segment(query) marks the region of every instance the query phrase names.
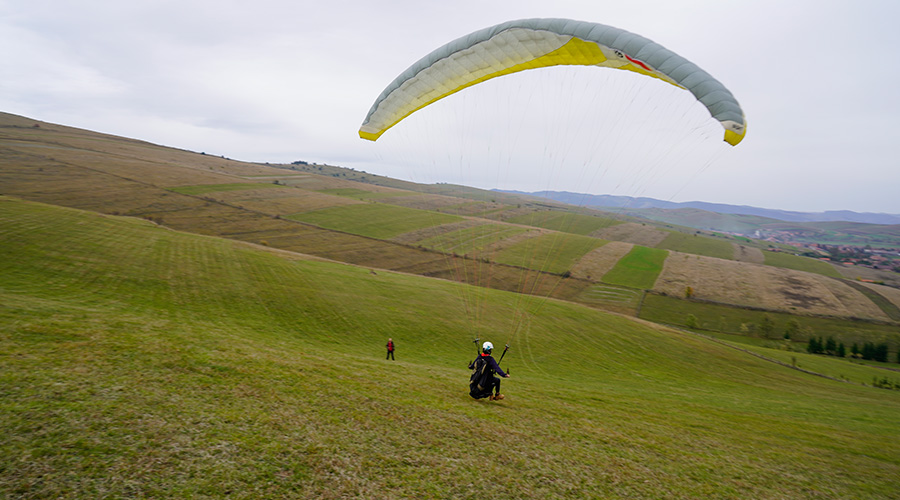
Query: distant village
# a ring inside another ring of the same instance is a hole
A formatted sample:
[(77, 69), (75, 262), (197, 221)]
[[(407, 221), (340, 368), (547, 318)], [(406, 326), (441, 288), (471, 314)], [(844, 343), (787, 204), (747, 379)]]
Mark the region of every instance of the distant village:
[[(870, 268), (873, 269), (900, 272), (900, 248), (879, 248), (868, 245), (863, 247), (851, 245), (830, 245), (797, 240), (798, 234), (794, 231), (769, 231), (756, 235), (759, 240), (795, 247), (800, 250), (799, 255), (816, 258), (825, 261)], [(781, 251), (776, 247), (772, 247), (769, 251)]]

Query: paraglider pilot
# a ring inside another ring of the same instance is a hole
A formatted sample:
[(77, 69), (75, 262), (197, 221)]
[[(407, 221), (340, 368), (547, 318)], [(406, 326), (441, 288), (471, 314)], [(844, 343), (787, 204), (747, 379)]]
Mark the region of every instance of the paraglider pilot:
[(473, 370), (470, 380), (470, 396), (476, 399), (481, 399), (487, 397), (491, 400), (500, 400), (505, 398), (500, 392), (500, 378), (494, 376), (495, 373), (506, 379), (511, 376), (504, 372), (499, 366), (497, 362), (491, 355), (493, 347), (492, 342), (484, 342), (482, 348), (482, 352), (476, 360), (469, 364), (469, 369)]

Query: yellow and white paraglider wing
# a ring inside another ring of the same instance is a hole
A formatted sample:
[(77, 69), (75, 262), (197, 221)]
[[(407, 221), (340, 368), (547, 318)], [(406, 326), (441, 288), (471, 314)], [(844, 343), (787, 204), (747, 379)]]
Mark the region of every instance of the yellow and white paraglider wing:
[(720, 82), (688, 60), (641, 36), (616, 28), (600, 24), (560, 19), (530, 19), (505, 23), (478, 31), (449, 43), (427, 55), (401, 74), (385, 89), (372, 106), (359, 131), (360, 138), (375, 141), (387, 130), (414, 112), (438, 100), (489, 79), (526, 70), (559, 65), (601, 66), (632, 71), (663, 80), (691, 92), (725, 128), (725, 141), (736, 146), (745, 136), (746, 125), (743, 113), (736, 99)]

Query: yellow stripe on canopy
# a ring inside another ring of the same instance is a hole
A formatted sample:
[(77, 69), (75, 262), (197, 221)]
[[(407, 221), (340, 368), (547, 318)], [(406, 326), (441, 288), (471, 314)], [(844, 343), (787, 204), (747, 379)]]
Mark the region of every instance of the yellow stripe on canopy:
[(560, 19), (532, 19), (505, 23), (473, 33), (439, 48), (419, 61), (395, 79), (376, 100), (359, 130), (359, 137), (375, 141), (386, 131), (413, 113), (445, 97), (493, 78), (526, 70), (561, 65), (599, 66), (632, 71), (662, 80), (691, 92), (725, 128), (725, 140), (732, 145), (739, 144), (747, 131), (742, 110), (730, 92), (710, 75), (686, 59), (643, 37), (605, 25)]

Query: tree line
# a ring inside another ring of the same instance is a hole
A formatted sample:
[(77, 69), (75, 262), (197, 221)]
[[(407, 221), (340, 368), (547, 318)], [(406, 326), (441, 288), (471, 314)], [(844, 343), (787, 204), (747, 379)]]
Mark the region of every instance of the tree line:
[[(826, 338), (814, 336), (810, 328), (802, 326), (797, 319), (792, 318), (787, 321), (781, 337), (788, 342), (795, 338), (809, 336), (808, 343), (806, 349), (807, 353), (833, 356), (843, 358), (849, 356), (855, 358), (885, 362), (891, 362), (888, 342), (866, 342), (861, 346), (855, 342), (850, 348), (849, 353), (845, 344), (830, 336)], [(779, 337), (775, 323), (770, 316), (765, 314), (759, 324), (752, 323), (740, 325), (742, 333), (758, 333), (762, 337), (768, 339)], [(701, 329), (700, 320), (693, 314), (688, 314), (684, 325), (691, 329)], [(893, 360), (900, 363), (900, 349)], [(686, 295), (690, 295), (692, 291), (689, 286), (686, 291)]]
[[(807, 351), (812, 354), (821, 354), (839, 357), (846, 357), (847, 354), (845, 346), (842, 342), (837, 342), (832, 336), (825, 339), (821, 337), (811, 337), (808, 342)], [(855, 342), (851, 347), (850, 352), (852, 357), (883, 362), (888, 362), (888, 344), (883, 342), (877, 344), (873, 342), (865, 342), (861, 348)], [(897, 361), (900, 362), (900, 354), (899, 352)]]

